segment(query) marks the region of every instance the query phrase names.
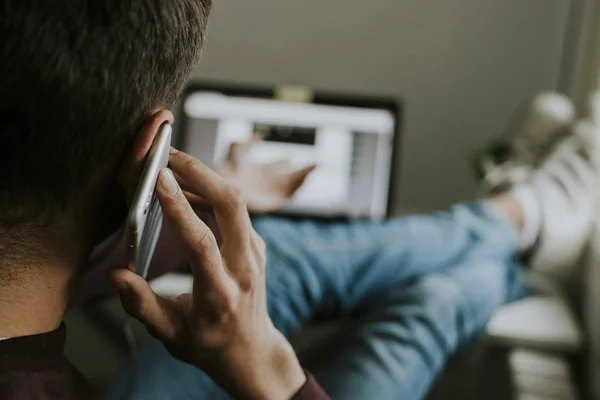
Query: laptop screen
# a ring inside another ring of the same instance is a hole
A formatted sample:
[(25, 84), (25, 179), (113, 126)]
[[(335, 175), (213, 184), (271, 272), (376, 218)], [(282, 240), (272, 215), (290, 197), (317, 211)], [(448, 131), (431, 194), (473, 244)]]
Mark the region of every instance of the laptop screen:
[(266, 163), (288, 160), (293, 167), (300, 167), (315, 163), (317, 167), (283, 211), (310, 216), (364, 218), (381, 218), (386, 216), (396, 120), (394, 113), (385, 109), (304, 103), (295, 103), (269, 99), (226, 95), (218, 92), (201, 90), (189, 93), (184, 100), (183, 109), (186, 119), (185, 130), (181, 141), (184, 150), (210, 165), (219, 164), (226, 156), (231, 143), (248, 141), (256, 132), (264, 138), (252, 148), (250, 156), (255, 163)]

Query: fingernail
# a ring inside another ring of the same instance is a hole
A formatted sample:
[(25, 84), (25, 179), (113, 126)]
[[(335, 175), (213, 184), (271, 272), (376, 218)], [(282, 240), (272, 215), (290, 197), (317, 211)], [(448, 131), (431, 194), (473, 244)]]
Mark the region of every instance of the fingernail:
[(173, 196), (177, 194), (179, 190), (179, 186), (170, 170), (165, 168), (161, 170), (159, 181), (160, 186), (165, 193), (170, 196)]
[(170, 154), (175, 154), (179, 152), (180, 151), (171, 146), (170, 149)]
[(125, 282), (121, 281), (117, 281), (116, 283), (115, 281), (115, 286), (116, 286), (119, 293), (123, 295), (127, 295), (131, 294), (132, 290), (130, 285)]

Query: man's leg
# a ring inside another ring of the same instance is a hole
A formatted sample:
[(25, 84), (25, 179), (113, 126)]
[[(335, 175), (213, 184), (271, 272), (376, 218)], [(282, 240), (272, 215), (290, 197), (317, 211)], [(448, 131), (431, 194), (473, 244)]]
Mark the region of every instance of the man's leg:
[[(336, 352), (328, 360), (325, 368), (315, 370), (322, 384), (334, 398), (347, 399), (418, 399), (423, 398), (449, 358), (466, 345), (480, 332), (495, 309), (503, 303), (522, 296), (524, 291), (520, 277), (521, 269), (514, 256), (485, 258), (475, 252), (466, 256), (454, 266), (448, 265), (442, 270), (420, 278), (406, 288), (397, 288), (381, 296), (381, 300), (363, 302), (357, 309), (362, 316), (359, 328), (345, 336)], [(529, 183), (519, 185), (507, 195), (490, 201), (490, 205), (518, 226), (520, 247), (531, 250), (530, 266), (539, 274), (558, 277), (566, 275), (576, 263), (587, 240), (598, 195), (598, 173), (590, 163), (590, 156), (597, 131), (582, 131), (563, 142), (541, 168), (534, 173)]]
[(521, 277), (521, 266), (512, 258), (502, 259), (478, 259), (417, 279), (405, 286), (396, 288), (381, 298), (361, 306), (357, 312), (357, 326), (328, 346), (328, 350), (318, 358), (322, 361), (311, 369), (324, 389), (335, 399), (353, 400), (366, 399), (390, 400), (395, 399), (415, 400), (424, 398), (438, 375), (442, 372), (447, 361), (458, 352), (471, 344), (474, 338), (478, 337), (492, 313), (506, 301), (514, 300), (526, 294)]
[(474, 204), (453, 206), (450, 211), (408, 217), (382, 222), (324, 224), (269, 218), (259, 219), (254, 222), (255, 228), (265, 241), (268, 249), (267, 280), (269, 312), (277, 327), (287, 336), (297, 333), (307, 321), (332, 319), (348, 315), (360, 304), (372, 297), (376, 297), (417, 277), (441, 271), (468, 258), (503, 259), (514, 256), (517, 250), (518, 232), (485, 201)]
[[(585, 240), (596, 195), (596, 172), (591, 170), (587, 153), (592, 147), (566, 143), (527, 184), (505, 197), (481, 205), (456, 207), (452, 212), (428, 217), (417, 217), (381, 224), (319, 226), (308, 223), (278, 222), (274, 220), (257, 221), (256, 227), (265, 238), (269, 249), (267, 276), (269, 311), (276, 326), (288, 336), (293, 335), (310, 319), (331, 318), (361, 310), (392, 293), (402, 295), (401, 288), (416, 279), (419, 284), (407, 292), (413, 294), (412, 299), (402, 299), (407, 308), (394, 306), (397, 323), (390, 327), (389, 345), (405, 342), (390, 352), (404, 365), (407, 378), (398, 390), (408, 391), (407, 395), (421, 396), (447, 359), (481, 329), (495, 308), (510, 295), (510, 275), (518, 272), (512, 259), (516, 251), (518, 235), (523, 249), (538, 242), (533, 250), (532, 264), (538, 270), (545, 273), (573, 264)], [(173, 360), (160, 345), (152, 344), (135, 357), (128, 370), (113, 387), (108, 398), (205, 398), (218, 399), (223, 394), (199, 371)], [(384, 355), (387, 345), (376, 345), (366, 333), (373, 332), (385, 339), (387, 329), (377, 330), (378, 321), (389, 321), (385, 314), (377, 318), (378, 310), (388, 310), (387, 305), (369, 307), (371, 322), (362, 325), (364, 343), (372, 343), (373, 350)], [(415, 377), (420, 367), (430, 368), (421, 381)], [(375, 359), (384, 365), (383, 371), (403, 367)], [(336, 382), (325, 377), (329, 390), (338, 390)], [(343, 368), (344, 362), (356, 356), (343, 356), (335, 363)], [(361, 341), (352, 339), (348, 338), (349, 348)], [(443, 313), (442, 323), (435, 323), (443, 307)], [(422, 276), (432, 274), (435, 284)], [(337, 383), (348, 381), (342, 374)], [(506, 222), (495, 214), (506, 216)]]
[[(324, 356), (325, 362), (312, 369), (319, 382), (334, 399), (352, 400), (357, 399), (420, 399), (424, 397), (435, 379), (443, 369), (448, 359), (467, 346), (479, 335), (495, 309), (506, 301), (515, 300), (527, 292), (522, 284), (520, 264), (511, 256), (503, 260), (472, 260), (458, 266), (450, 266), (446, 271), (415, 279), (392, 290), (379, 298), (374, 297), (359, 306), (354, 313), (356, 324)], [(119, 377), (107, 399), (141, 399), (146, 398), (177, 399), (229, 399), (228, 395), (197, 369), (173, 359), (159, 342), (152, 341), (134, 357), (134, 366)]]
[[(499, 282), (507, 282), (506, 274), (516, 273), (513, 263), (507, 262), (516, 255), (518, 241), (523, 248), (533, 245), (531, 263), (539, 273), (559, 274), (575, 263), (585, 243), (597, 194), (597, 174), (585, 157), (585, 148), (566, 142), (528, 184), (520, 186), (510, 193), (477, 205), (455, 207), (451, 212), (387, 222), (383, 224), (325, 225), (268, 220), (258, 221), (255, 225), (265, 238), (269, 250), (267, 268), (268, 309), (274, 323), (288, 337), (294, 334), (308, 321), (321, 318), (328, 319), (349, 314), (415, 279), (431, 274), (443, 275), (455, 282), (443, 290), (456, 295), (442, 304), (452, 307), (457, 318), (445, 321), (442, 328), (429, 324), (397, 325), (410, 345), (397, 348), (410, 373), (412, 365), (430, 365), (431, 372), (415, 383), (417, 388), (402, 387), (418, 397), (438, 372), (443, 362), (480, 329), (496, 307), (502, 303), (508, 294), (506, 285), (497, 286)], [(159, 392), (162, 398), (218, 398), (218, 389), (198, 371), (175, 361), (159, 346), (140, 353), (129, 371), (123, 375), (109, 398), (146, 398)], [(421, 329), (447, 345), (440, 349), (420, 341)], [(445, 294), (440, 290), (429, 294), (443, 299)], [(417, 323), (428, 319), (423, 315), (414, 319)], [(434, 362), (422, 361), (438, 353)], [(390, 335), (392, 343), (403, 338)], [(406, 312), (399, 308), (399, 316)], [(461, 289), (452, 291), (453, 285)]]
[[(271, 317), (276, 327), (289, 337), (298, 332), (304, 324), (313, 319), (330, 319), (356, 312), (360, 305), (375, 301), (389, 291), (402, 286), (425, 274), (451, 269), (461, 260), (505, 260), (514, 256), (516, 250), (517, 232), (485, 203), (471, 205), (457, 205), (451, 211), (428, 216), (417, 216), (380, 223), (340, 224), (320, 224), (273, 219), (255, 220), (256, 230), (264, 237), (268, 251), (267, 274), (268, 306)], [(173, 359), (159, 343), (152, 341), (134, 356), (125, 370), (110, 387), (106, 397), (110, 399), (142, 399), (154, 397), (164, 399), (229, 398), (199, 370)], [(450, 324), (446, 328), (449, 335), (456, 327)]]

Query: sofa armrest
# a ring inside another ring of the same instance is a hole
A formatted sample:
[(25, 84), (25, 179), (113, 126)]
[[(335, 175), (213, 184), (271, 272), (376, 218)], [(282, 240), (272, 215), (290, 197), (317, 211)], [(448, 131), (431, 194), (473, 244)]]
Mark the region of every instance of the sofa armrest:
[(575, 353), (581, 350), (583, 341), (583, 336), (580, 326), (565, 300), (558, 296), (547, 296), (535, 295), (520, 301), (504, 306), (497, 311), (487, 325), (487, 338), (493, 342), (516, 347), (516, 346), (539, 350), (566, 353)]

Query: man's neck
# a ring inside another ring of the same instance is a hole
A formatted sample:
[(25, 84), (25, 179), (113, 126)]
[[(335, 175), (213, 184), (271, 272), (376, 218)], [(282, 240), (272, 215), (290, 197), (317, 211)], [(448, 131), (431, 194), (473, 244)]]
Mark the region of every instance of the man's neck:
[(86, 264), (93, 246), (96, 227), (105, 215), (100, 212), (107, 184), (91, 178), (90, 183), (95, 189), (88, 193), (91, 200), (64, 210), (62, 214), (54, 216), (50, 223), (35, 221), (4, 229), (0, 225), (0, 337), (8, 338), (49, 332), (59, 327), (68, 305), (74, 282), (82, 268)]
[[(56, 265), (30, 266), (15, 273), (13, 279), (3, 283), (0, 289), (0, 338), (9, 338), (46, 333), (59, 327), (68, 304), (73, 274), (73, 267), (57, 264)], [(16, 267), (10, 265), (11, 269)]]

